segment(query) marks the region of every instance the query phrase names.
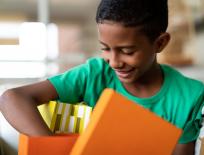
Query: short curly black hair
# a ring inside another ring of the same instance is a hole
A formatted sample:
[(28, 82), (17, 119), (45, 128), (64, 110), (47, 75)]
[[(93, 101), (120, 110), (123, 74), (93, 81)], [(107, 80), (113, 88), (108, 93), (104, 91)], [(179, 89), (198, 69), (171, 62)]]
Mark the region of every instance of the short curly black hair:
[(126, 27), (132, 27), (141, 26), (142, 28), (142, 32), (152, 41), (154, 41), (161, 33), (165, 32), (168, 26), (168, 0), (101, 0), (101, 1), (98, 7), (96, 15), (96, 22), (98, 23), (102, 23), (105, 21), (111, 21), (121, 23)]

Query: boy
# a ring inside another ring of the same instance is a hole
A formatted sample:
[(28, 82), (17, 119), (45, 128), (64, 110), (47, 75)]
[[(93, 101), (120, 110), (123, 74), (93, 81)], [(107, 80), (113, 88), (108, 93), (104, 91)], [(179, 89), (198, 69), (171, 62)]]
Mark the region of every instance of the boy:
[(111, 88), (122, 94), (128, 98), (149, 109), (161, 117), (170, 122), (178, 127), (183, 129), (183, 133), (174, 151), (174, 155), (186, 155), (194, 153), (194, 143), (199, 133), (199, 129), (201, 121), (201, 108), (204, 101), (204, 86), (201, 82), (187, 78), (168, 66), (157, 64), (156, 55), (163, 50), (170, 40), (170, 36), (166, 31), (168, 24), (168, 11), (167, 0), (158, 0), (154, 1), (148, 0), (102, 0), (98, 8), (96, 18), (99, 34), (99, 40), (102, 47), (102, 58), (93, 58), (87, 61), (87, 63), (74, 68), (60, 75), (52, 77), (45, 81), (30, 85), (8, 90), (2, 95), (0, 102), (0, 109), (7, 120), (19, 131), (31, 135), (52, 135), (52, 134), (42, 119), (36, 107), (38, 104), (58, 99), (63, 102), (75, 103), (80, 101), (84, 101), (90, 106), (94, 107), (102, 91), (106, 88)]

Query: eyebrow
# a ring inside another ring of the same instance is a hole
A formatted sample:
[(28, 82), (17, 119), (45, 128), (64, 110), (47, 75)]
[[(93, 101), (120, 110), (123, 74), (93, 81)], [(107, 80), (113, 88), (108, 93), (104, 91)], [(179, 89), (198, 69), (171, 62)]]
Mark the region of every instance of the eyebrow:
[[(125, 48), (130, 49), (138, 47), (135, 45), (125, 45), (123, 46), (119, 46), (115, 48)], [(108, 47), (108, 45), (99, 40), (99, 42), (103, 45)]]

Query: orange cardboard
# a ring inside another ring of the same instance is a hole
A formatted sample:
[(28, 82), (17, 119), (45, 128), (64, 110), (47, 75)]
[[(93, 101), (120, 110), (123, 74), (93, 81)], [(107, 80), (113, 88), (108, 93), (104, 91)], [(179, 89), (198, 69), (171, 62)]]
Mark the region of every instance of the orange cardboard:
[(92, 116), (88, 125), (86, 129), (80, 136), (77, 140), (71, 152), (71, 155), (136, 155), (134, 154), (143, 155), (168, 155), (172, 154), (172, 152), (181, 134), (182, 130), (173, 125), (159, 117), (155, 114), (146, 109), (123, 96), (110, 89), (106, 89), (102, 94), (93, 112)]
[(52, 136), (44, 136), (38, 137), (28, 136), (20, 133), (18, 151), (18, 155), (68, 155), (70, 152), (75, 142), (78, 137), (78, 134), (68, 134)]

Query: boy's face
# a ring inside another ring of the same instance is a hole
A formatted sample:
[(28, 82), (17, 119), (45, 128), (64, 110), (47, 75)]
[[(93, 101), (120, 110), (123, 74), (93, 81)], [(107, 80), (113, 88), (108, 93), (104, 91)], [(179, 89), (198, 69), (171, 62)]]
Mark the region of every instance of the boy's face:
[(102, 47), (101, 48), (102, 52), (102, 56), (109, 64), (115, 72), (119, 79), (122, 83), (128, 84), (136, 82), (139, 78), (143, 78), (143, 75), (153, 69), (156, 63), (156, 50), (154, 47), (154, 43), (151, 43), (146, 36), (139, 31), (139, 28), (133, 27), (125, 27), (120, 24), (116, 23), (106, 23), (108, 22), (104, 23), (98, 24), (99, 36), (99, 40)]

